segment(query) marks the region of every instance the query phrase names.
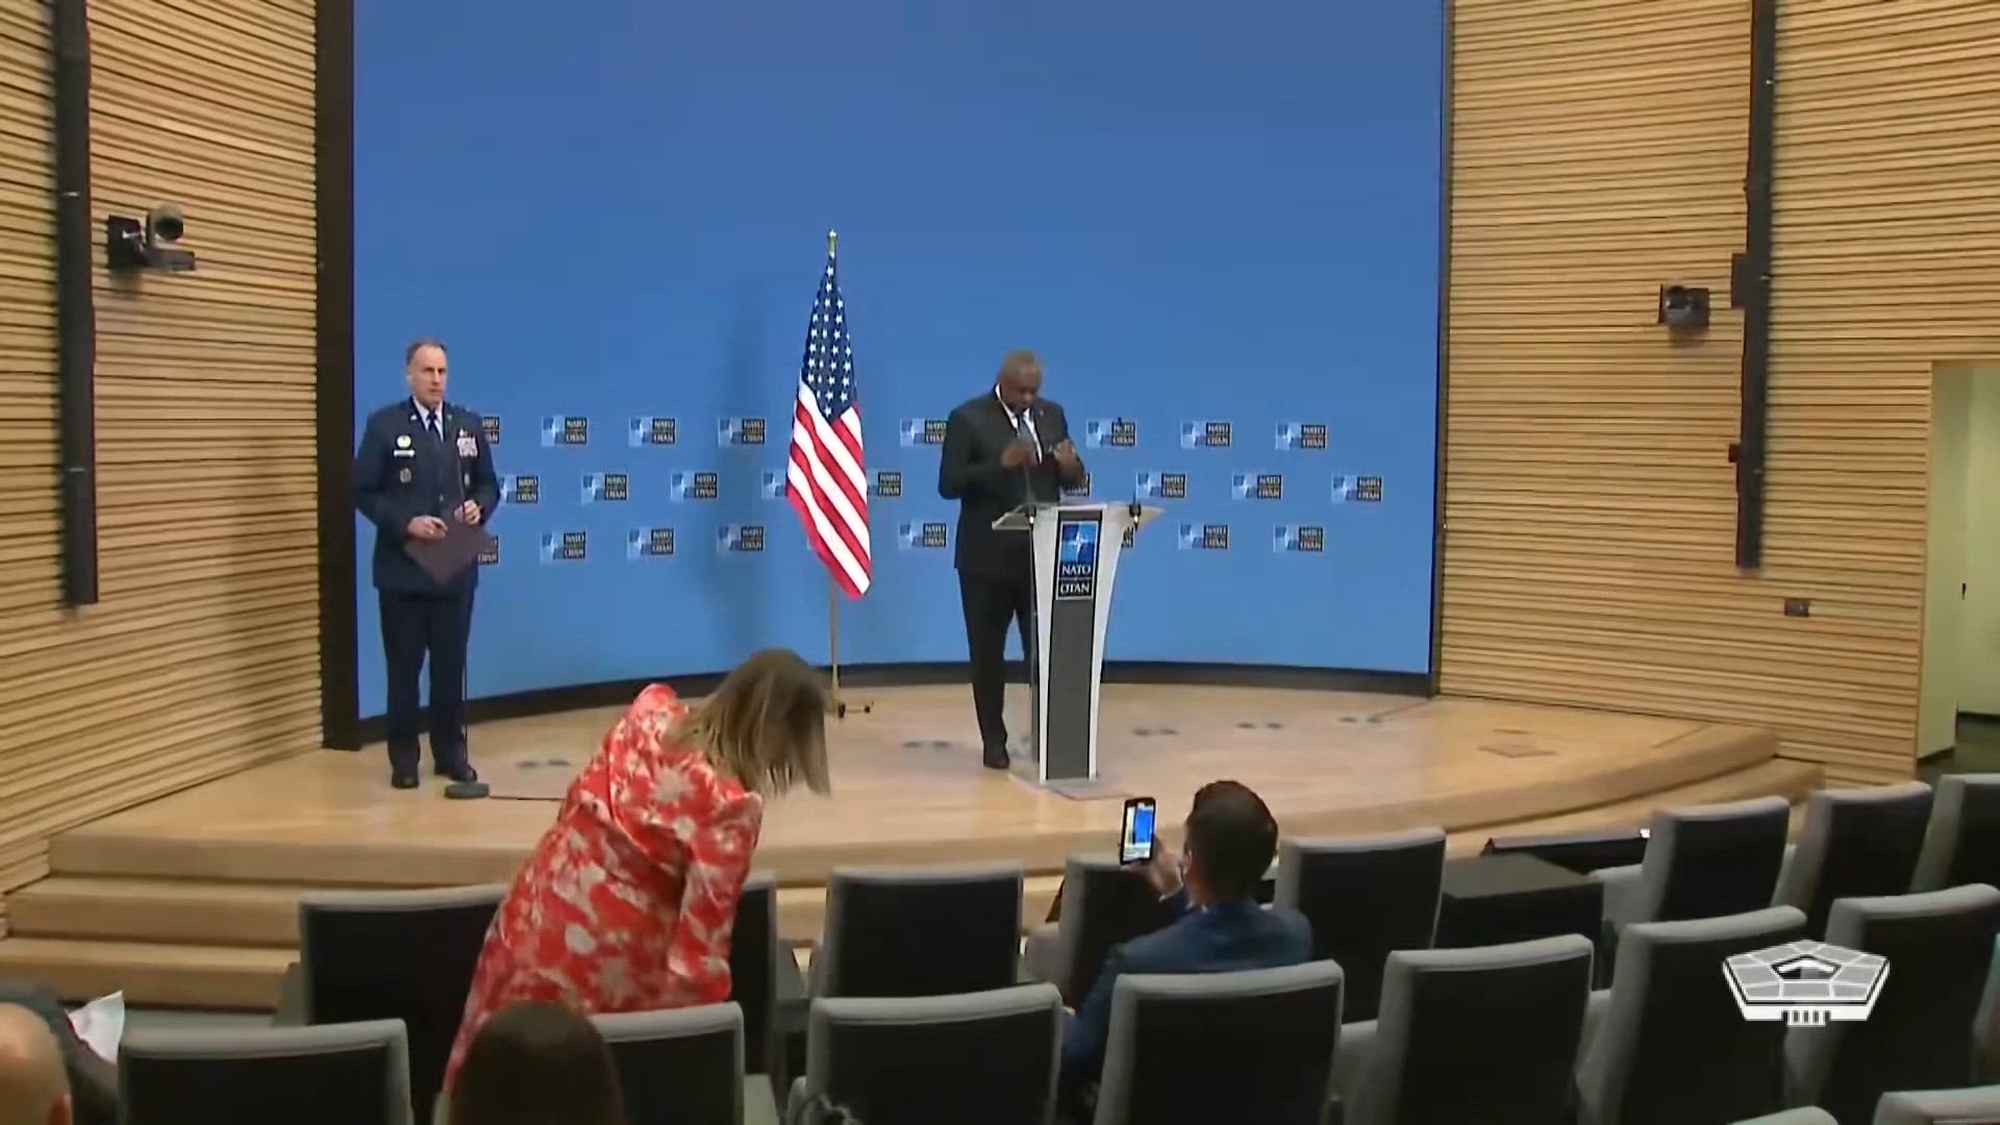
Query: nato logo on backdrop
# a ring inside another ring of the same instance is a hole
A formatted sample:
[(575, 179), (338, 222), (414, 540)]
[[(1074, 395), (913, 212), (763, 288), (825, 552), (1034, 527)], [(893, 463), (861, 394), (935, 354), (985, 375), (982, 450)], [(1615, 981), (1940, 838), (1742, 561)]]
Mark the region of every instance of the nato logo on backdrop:
[(764, 470), (761, 475), (760, 494), (765, 500), (785, 499), (788, 489), (788, 481), (785, 472), (773, 470)]
[(1324, 423), (1284, 422), (1277, 425), (1275, 445), (1278, 451), (1323, 450), (1328, 449), (1328, 426)]
[(587, 416), (545, 416), (542, 421), (542, 446), (547, 447), (570, 446), (584, 446), (588, 444), (589, 428)]
[(1332, 481), (1332, 500), (1337, 503), (1377, 503), (1382, 501), (1382, 478), (1378, 476), (1359, 476), (1335, 475)]
[(731, 524), (717, 528), (717, 549), (720, 554), (763, 552), (766, 546), (766, 530), (763, 524)]
[(1273, 548), (1278, 552), (1323, 553), (1325, 549), (1325, 531), (1322, 525), (1281, 524), (1274, 527)]
[(676, 471), (670, 475), (670, 497), (675, 501), (706, 501), (718, 499), (719, 494), (719, 475), (711, 471)]
[(497, 565), (500, 561), (500, 554), (499, 537), (490, 535), (476, 558), (477, 565), (486, 566)]
[(1109, 419), (1089, 419), (1085, 421), (1086, 448), (1136, 448), (1136, 423), (1130, 419), (1113, 418)]
[(948, 545), (948, 525), (941, 521), (901, 522), (898, 526), (898, 544), (901, 549), (912, 550), (942, 549)]
[(1086, 600), (1094, 597), (1098, 563), (1098, 542), (1102, 524), (1097, 520), (1062, 520), (1057, 527), (1058, 551), (1055, 596), (1056, 600)]
[(1283, 479), (1281, 474), (1258, 472), (1239, 472), (1232, 475), (1231, 496), (1238, 500), (1278, 500), (1283, 498)]
[(881, 470), (874, 473), (871, 492), (878, 498), (900, 498), (903, 494), (903, 481), (901, 472), (893, 470)]
[(627, 473), (609, 472), (583, 474), (582, 499), (583, 503), (622, 502), (629, 499), (629, 477)]
[(1209, 448), (1229, 448), (1232, 444), (1232, 427), (1229, 421), (1198, 420), (1183, 422), (1181, 428), (1181, 448), (1186, 449)]
[(1136, 474), (1135, 490), (1142, 499), (1185, 499), (1187, 495), (1187, 478), (1185, 473), (1142, 471)]
[(919, 419), (901, 419), (899, 426), (900, 445), (904, 447), (931, 446), (943, 444), (946, 427), (946, 419)]
[(583, 530), (563, 532), (546, 532), (541, 535), (540, 546), (540, 558), (545, 563), (585, 561), (587, 554), (587, 536)]
[(637, 448), (649, 446), (672, 446), (677, 444), (678, 427), (676, 418), (661, 416), (635, 416), (630, 419), (628, 434), (629, 447)]
[(718, 443), (721, 448), (764, 446), (768, 435), (766, 420), (761, 417), (723, 417), (718, 422)]
[(539, 477), (533, 474), (509, 474), (501, 476), (501, 497), (504, 505), (535, 505), (539, 503)]
[(481, 428), (484, 440), (490, 445), (496, 445), (500, 443), (501, 437), (501, 427), (499, 415), (483, 415)]
[(627, 559), (632, 560), (666, 558), (675, 554), (675, 529), (671, 527), (641, 527), (629, 530), (627, 541)]
[(1227, 524), (1203, 523), (1182, 523), (1179, 527), (1178, 541), (1180, 550), (1208, 550), (1225, 551), (1229, 549), (1230, 530)]

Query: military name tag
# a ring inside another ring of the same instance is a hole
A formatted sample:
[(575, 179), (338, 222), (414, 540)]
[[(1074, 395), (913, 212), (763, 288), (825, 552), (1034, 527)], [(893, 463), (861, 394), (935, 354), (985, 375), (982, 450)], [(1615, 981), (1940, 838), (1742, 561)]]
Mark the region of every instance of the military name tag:
[(457, 447), (458, 455), (465, 458), (475, 457), (477, 453), (477, 445), (473, 438), (462, 431), (457, 440)]
[(408, 468), (403, 468), (399, 474), (399, 481), (406, 484), (411, 482), (412, 478), (412, 471)]

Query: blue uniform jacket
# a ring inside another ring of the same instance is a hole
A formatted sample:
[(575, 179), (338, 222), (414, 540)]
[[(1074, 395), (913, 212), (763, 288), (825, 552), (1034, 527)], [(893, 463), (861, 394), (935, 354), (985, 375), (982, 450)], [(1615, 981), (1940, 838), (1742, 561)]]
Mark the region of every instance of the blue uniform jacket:
[(477, 502), (488, 525), (500, 502), (499, 483), (480, 414), (447, 401), (441, 408), (443, 441), (432, 439), (413, 400), (406, 398), (373, 412), (367, 420), (355, 460), (352, 488), (354, 506), (377, 529), (372, 559), (373, 585), (380, 590), (441, 597), (462, 596), (477, 586), (478, 567), (470, 567), (449, 585), (440, 585), (410, 556), (404, 547), (409, 520), (426, 515), (447, 519), (466, 498)]

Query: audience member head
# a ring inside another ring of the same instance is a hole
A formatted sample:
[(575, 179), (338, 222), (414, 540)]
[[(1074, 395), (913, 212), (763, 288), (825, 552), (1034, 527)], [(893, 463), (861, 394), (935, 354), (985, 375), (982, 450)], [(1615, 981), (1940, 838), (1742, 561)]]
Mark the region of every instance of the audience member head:
[(998, 394), (1009, 409), (1018, 413), (1024, 411), (1038, 399), (1043, 380), (1042, 366), (1034, 352), (1022, 350), (1013, 352), (1004, 357), (996, 378)]
[(769, 794), (781, 793), (799, 783), (822, 796), (830, 791), (826, 752), (825, 721), (829, 697), (822, 677), (795, 653), (785, 649), (767, 649), (754, 654), (733, 669), (711, 695), (696, 707), (683, 728), (683, 736), (703, 747), (711, 762), (750, 789)]
[(1278, 824), (1263, 800), (1248, 787), (1229, 779), (1207, 784), (1196, 793), (1185, 826), (1185, 882), (1192, 899), (1200, 905), (1252, 898), (1276, 855), (1278, 840)]
[(61, 1049), (43, 1018), (24, 1007), (0, 1003), (0, 1125), (71, 1125), (72, 1103)]
[(529, 1002), (506, 1006), (484, 1022), (470, 1043), (450, 1094), (450, 1125), (624, 1125), (625, 1117), (617, 1072), (607, 1044), (587, 1018), (560, 1004)]

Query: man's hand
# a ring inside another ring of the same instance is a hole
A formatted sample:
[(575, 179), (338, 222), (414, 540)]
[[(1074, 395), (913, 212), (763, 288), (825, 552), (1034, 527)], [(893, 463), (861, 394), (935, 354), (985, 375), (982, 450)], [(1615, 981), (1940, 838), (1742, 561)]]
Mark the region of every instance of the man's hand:
[(406, 533), (410, 538), (429, 541), (441, 540), (447, 535), (447, 528), (443, 521), (434, 516), (419, 516), (410, 520), (406, 527)]
[(479, 506), (475, 501), (467, 499), (455, 513), (460, 522), (469, 526), (477, 526), (484, 516)]
[(1019, 468), (1033, 461), (1035, 450), (1031, 444), (1022, 440), (1015, 440), (1001, 454), (1001, 465), (1008, 469)]
[(1156, 838), (1153, 855), (1150, 862), (1136, 869), (1161, 898), (1169, 897), (1180, 890), (1183, 882), (1181, 872), (1181, 856)]
[(1080, 464), (1078, 455), (1071, 441), (1065, 439), (1055, 446), (1053, 452), (1060, 467), (1067, 472), (1072, 473), (1079, 468)]

